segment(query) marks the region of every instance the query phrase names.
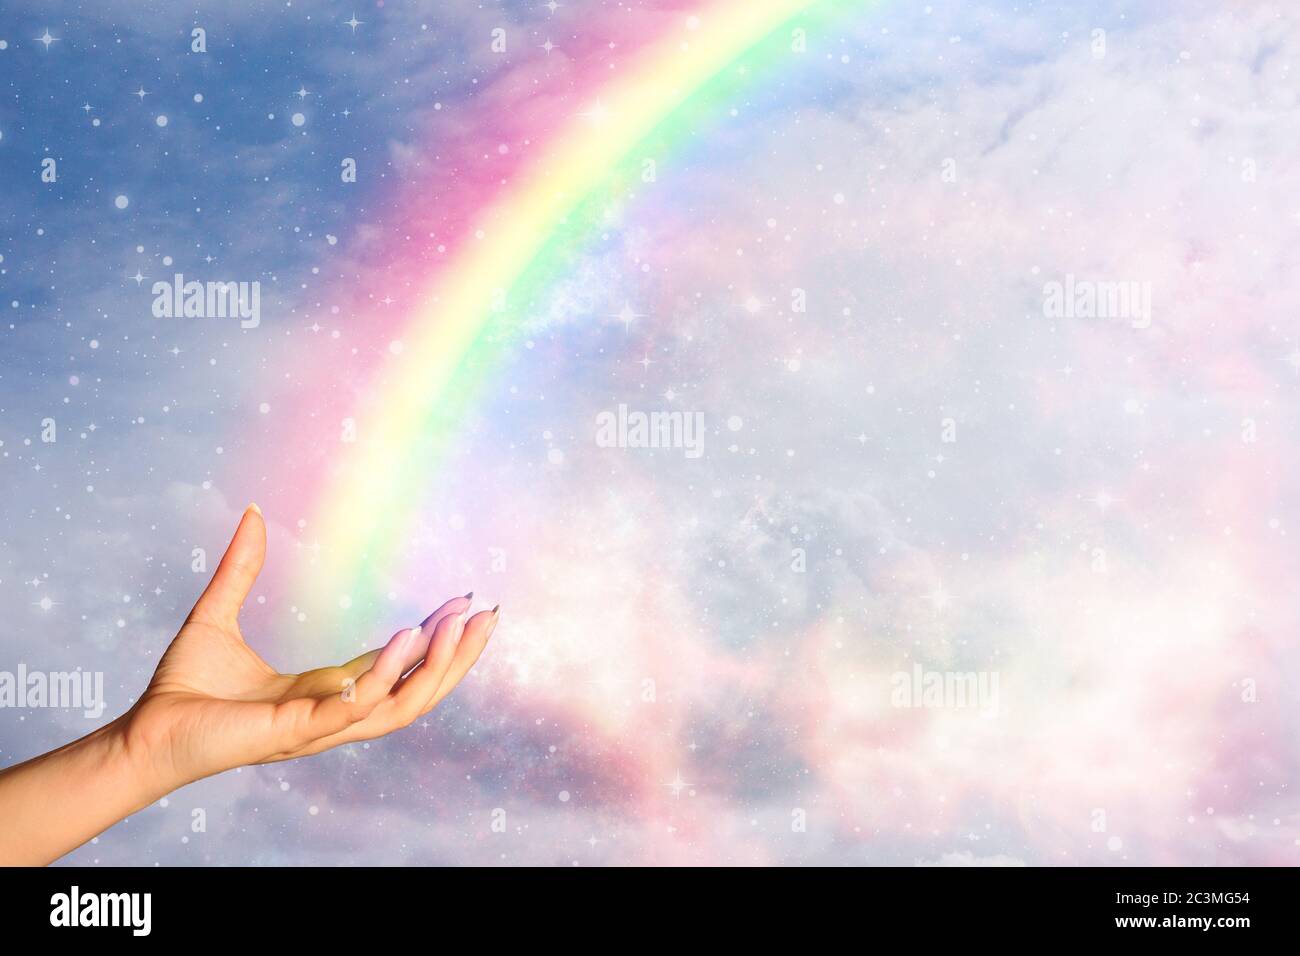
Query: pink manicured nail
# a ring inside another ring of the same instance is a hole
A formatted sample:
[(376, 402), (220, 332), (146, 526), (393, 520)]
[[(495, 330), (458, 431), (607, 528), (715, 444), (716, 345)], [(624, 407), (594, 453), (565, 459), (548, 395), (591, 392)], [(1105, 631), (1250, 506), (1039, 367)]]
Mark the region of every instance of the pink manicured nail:
[(449, 605), (455, 606), (458, 602), (466, 602), (465, 607), (468, 608), (468, 602), (472, 597), (472, 591), (470, 594), (454, 598), (445, 603), (425, 618), (420, 627), (428, 627), (435, 622), (435, 615)]

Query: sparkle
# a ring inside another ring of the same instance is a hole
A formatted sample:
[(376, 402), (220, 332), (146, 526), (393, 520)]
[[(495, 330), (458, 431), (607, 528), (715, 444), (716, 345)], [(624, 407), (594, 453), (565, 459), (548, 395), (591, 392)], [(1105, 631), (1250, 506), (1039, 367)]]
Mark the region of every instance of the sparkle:
[(1091, 499), (1092, 503), (1096, 505), (1099, 510), (1106, 510), (1117, 500), (1105, 490), (1101, 490)]
[(673, 780), (664, 785), (669, 788), (675, 798), (679, 798), (683, 790), (688, 789), (692, 785), (683, 780), (680, 771), (677, 771)]
[(631, 323), (637, 319), (644, 317), (635, 311), (630, 304), (625, 302), (620, 311), (611, 317), (619, 319), (625, 325), (625, 333), (630, 327)]
[(594, 125), (599, 125), (603, 124), (609, 115), (608, 109), (598, 99), (590, 109), (577, 115), (587, 120)]

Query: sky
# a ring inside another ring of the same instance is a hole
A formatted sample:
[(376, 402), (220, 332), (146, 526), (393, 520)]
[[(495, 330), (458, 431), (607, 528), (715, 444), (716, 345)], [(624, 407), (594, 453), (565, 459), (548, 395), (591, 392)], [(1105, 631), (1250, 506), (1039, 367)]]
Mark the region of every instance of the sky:
[[(279, 669), (297, 671), (353, 657), (467, 589), (503, 614), (490, 648), (468, 678), (428, 719), (386, 738), (301, 760), (229, 772), (185, 787), (66, 857), (74, 865), (1142, 865), (1289, 864), (1300, 858), (1296, 533), (1300, 526), (1300, 284), (1289, 254), (1299, 229), (1298, 12), (1286, 3), (830, 2), (783, 19), (699, 87), (678, 89), (678, 64), (735, 28), (728, 3), (126, 2), (0, 4), (0, 670), (102, 673), (106, 710), (0, 707), (0, 767), (61, 745), (129, 709), (198, 594), (246, 503), (257, 500), (271, 525), (268, 564), (242, 617), (248, 642)], [(257, 283), (257, 316), (160, 315), (155, 282)], [(540, 216), (566, 174), (591, 188)], [(636, 415), (666, 423), (662, 447), (644, 447)], [(667, 91), (682, 100), (660, 117), (636, 109)]]

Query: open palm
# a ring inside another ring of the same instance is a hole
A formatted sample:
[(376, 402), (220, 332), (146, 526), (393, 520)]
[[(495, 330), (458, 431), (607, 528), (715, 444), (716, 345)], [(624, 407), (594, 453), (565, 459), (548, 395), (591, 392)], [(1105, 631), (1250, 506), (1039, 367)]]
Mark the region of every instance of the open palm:
[(145, 693), (126, 717), (126, 746), (169, 778), (189, 781), (238, 766), (306, 756), (348, 742), (377, 737), (402, 727), (431, 710), (455, 687), (478, 658), (495, 627), (500, 612), (493, 610), (469, 616), (470, 594), (447, 601), (418, 627), (398, 631), (383, 647), (341, 665), (294, 674), (280, 674), (246, 644), (236, 618), (264, 562), (266, 545), (265, 523), (255, 505), (244, 513), (226, 554), (189, 617), (165, 653)]

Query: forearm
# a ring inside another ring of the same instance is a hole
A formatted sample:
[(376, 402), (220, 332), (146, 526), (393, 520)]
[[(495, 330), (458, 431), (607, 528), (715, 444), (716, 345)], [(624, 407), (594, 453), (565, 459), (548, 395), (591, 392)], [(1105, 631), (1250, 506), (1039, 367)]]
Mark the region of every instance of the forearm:
[(174, 788), (152, 771), (133, 764), (118, 720), (61, 748), (0, 772), (0, 865), (44, 865), (54, 861), (134, 812), (141, 810)]

